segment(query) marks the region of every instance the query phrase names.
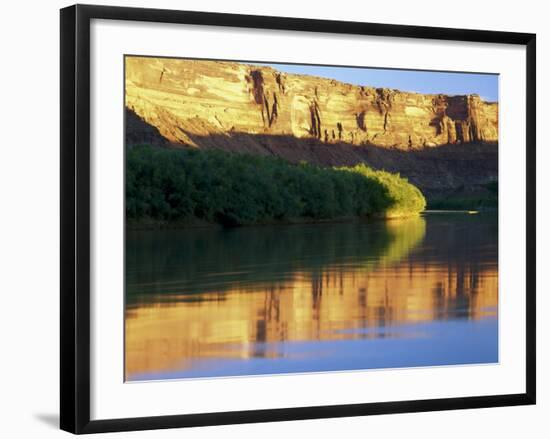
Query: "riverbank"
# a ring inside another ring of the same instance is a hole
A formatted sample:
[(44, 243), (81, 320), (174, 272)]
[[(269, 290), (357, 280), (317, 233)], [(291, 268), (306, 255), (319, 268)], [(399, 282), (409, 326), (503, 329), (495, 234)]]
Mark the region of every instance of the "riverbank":
[[(395, 221), (404, 220), (421, 216), (428, 213), (450, 212), (454, 213), (462, 211), (426, 211), (411, 215), (378, 216), (362, 217), (342, 217), (327, 219), (295, 218), (282, 221), (276, 221), (256, 223), (242, 226), (245, 227), (291, 226), (310, 225), (349, 224), (370, 223), (384, 221)], [(146, 218), (138, 220), (127, 220), (125, 226), (128, 231), (162, 230), (195, 229), (208, 229), (217, 230), (225, 228), (223, 224), (197, 220), (163, 221)]]
[(498, 208), (498, 181), (494, 180), (479, 187), (476, 193), (465, 194), (459, 189), (455, 194), (451, 194), (445, 197), (429, 198), (427, 209), (440, 210), (466, 210), (489, 211), (496, 211)]

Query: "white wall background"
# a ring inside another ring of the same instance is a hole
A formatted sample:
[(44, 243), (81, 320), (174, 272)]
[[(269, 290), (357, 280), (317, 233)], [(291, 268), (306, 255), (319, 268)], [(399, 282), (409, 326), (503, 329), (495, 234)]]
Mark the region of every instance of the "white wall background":
[[(58, 9), (71, 3), (56, 0), (48, 2), (28, 1), (4, 3), (0, 17), (0, 148), (0, 293), (3, 300), (0, 304), (0, 435), (4, 437), (60, 437), (67, 434), (58, 430), (58, 371), (59, 199), (59, 120), (58, 116), (59, 90), (59, 28)], [(167, 0), (145, 1), (103, 0), (100, 4), (152, 7), (389, 23), (490, 29), (538, 33), (538, 225), (550, 222), (549, 190), (550, 186), (550, 153), (544, 146), (548, 136), (544, 131), (547, 112), (544, 103), (550, 101), (550, 89), (546, 83), (550, 34), (544, 2), (532, 0), (517, 2), (462, 0), (458, 2), (394, 0), (359, 2), (351, 0), (315, 1), (278, 0), (274, 2), (230, 0), (171, 1)], [(550, 326), (544, 317), (549, 302), (545, 295), (550, 286), (550, 281), (542, 276), (550, 265), (550, 232), (538, 227), (538, 343), (538, 406), (351, 418), (164, 431), (127, 433), (103, 436), (118, 437), (169, 438), (174, 437), (205, 438), (232, 437), (249, 438), (312, 437), (397, 437), (420, 438), (547, 437), (550, 432), (550, 382), (548, 378)]]

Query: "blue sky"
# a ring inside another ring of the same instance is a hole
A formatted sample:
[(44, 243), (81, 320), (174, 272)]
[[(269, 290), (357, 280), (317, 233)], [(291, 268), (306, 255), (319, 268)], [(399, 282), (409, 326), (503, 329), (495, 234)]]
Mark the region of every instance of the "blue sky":
[(477, 94), (487, 101), (498, 101), (498, 74), (457, 73), (428, 71), (399, 70), (370, 68), (335, 67), (281, 64), (258, 64), (270, 66), (282, 72), (304, 74), (329, 78), (352, 84), (376, 87), (384, 87), (414, 92), (434, 94), (440, 93), (451, 95)]

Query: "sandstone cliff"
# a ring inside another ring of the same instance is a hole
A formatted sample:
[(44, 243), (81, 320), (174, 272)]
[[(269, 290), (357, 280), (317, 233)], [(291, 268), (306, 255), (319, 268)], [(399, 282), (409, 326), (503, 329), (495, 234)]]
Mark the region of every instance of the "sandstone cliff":
[(458, 96), (426, 95), (381, 88), (361, 87), (323, 78), (281, 73), (271, 68), (237, 63), (136, 57), (127, 57), (126, 62), (126, 105), (145, 121), (156, 127), (165, 138), (174, 143), (194, 144), (193, 136), (239, 133), (289, 135), (300, 138), (316, 138), (327, 143), (345, 142), (352, 144), (372, 143), (376, 145), (409, 148), (481, 141), (498, 141), (498, 104), (483, 102), (478, 95)]
[[(427, 192), (480, 184), (495, 179), (497, 174), (498, 104), (483, 101), (478, 95), (457, 96), (417, 94), (388, 89), (357, 86), (319, 77), (281, 73), (272, 68), (241, 63), (140, 57), (126, 57), (125, 102), (127, 110), (126, 144), (150, 143), (158, 145), (203, 147), (277, 155), (294, 162), (305, 160), (323, 165), (346, 165), (363, 162), (392, 171), (400, 171)], [(477, 144), (466, 151), (463, 144)]]

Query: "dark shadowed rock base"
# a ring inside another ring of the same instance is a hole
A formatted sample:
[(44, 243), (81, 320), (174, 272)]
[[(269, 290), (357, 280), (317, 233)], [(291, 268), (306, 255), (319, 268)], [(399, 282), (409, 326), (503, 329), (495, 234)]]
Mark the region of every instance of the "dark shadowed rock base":
[[(498, 177), (498, 143), (472, 143), (456, 145), (446, 145), (408, 151), (369, 144), (355, 145), (344, 142), (327, 144), (314, 138), (298, 138), (288, 135), (250, 134), (242, 133), (221, 134), (201, 136), (186, 133), (199, 148), (223, 150), (229, 152), (276, 156), (293, 163), (304, 161), (322, 166), (348, 166), (360, 163), (365, 163), (374, 168), (399, 173), (421, 189), (428, 201), (445, 197), (469, 198), (490, 195), (486, 185)], [(171, 143), (164, 138), (155, 127), (148, 124), (131, 111), (126, 110), (126, 147), (143, 144), (147, 144), (160, 147), (189, 148), (185, 145)]]

